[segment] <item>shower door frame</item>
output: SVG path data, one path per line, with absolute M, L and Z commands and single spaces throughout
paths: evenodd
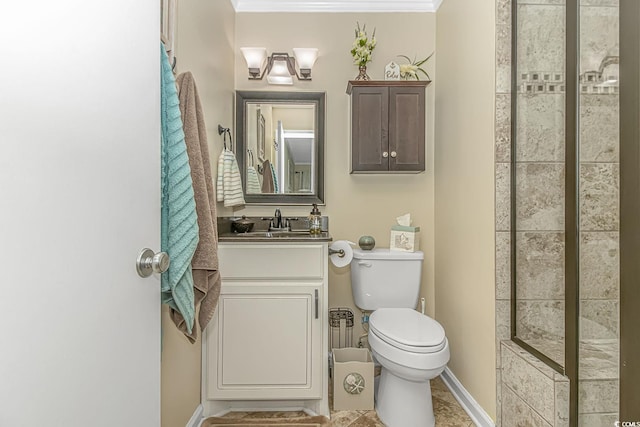
M 578 38 L 579 34 L 578 19 L 578 0 L 567 0 L 566 10 L 565 109 L 565 262 L 565 361 L 564 366 L 559 363 L 518 337 L 516 331 L 517 300 L 516 295 L 516 196 L 511 194 L 510 225 L 511 244 L 510 251 L 511 303 L 511 340 L 558 372 L 568 376 L 570 380 L 577 379 L 578 329 L 578 282 L 579 262 L 577 245 L 578 227 L 577 209 L 578 197 L 577 156 L 578 73 Z M 510 187 L 515 193 L 516 185 L 516 158 L 518 99 L 517 38 L 518 40 L 517 12 L 518 0 L 513 0 L 511 13 L 512 17 L 512 30 L 511 57 L 514 58 L 511 69 L 511 166 Z M 577 396 L 577 384 L 570 394 Z
M 511 5 L 511 56 L 512 60 L 511 71 L 511 148 L 510 186 L 512 193 L 510 199 L 510 269 L 511 287 L 510 330 L 511 340 L 558 372 L 564 374 L 563 366 L 517 336 L 517 315 L 516 257 L 517 221 L 516 217 L 517 209 L 517 201 L 516 190 L 517 186 L 516 171 L 517 167 L 516 162 L 518 123 L 518 64 L 517 60 L 518 22 L 518 0 L 512 0 Z
M 640 81 L 640 2 L 636 0 L 620 0 L 620 171 L 621 175 L 620 190 L 620 310 L 620 421 L 640 421 L 640 407 L 637 402 L 640 391 L 640 339 L 636 328 L 640 323 L 640 286 L 637 281 L 640 276 L 640 265 L 637 258 L 640 253 Z

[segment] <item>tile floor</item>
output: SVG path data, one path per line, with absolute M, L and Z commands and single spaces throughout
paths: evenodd
M 438 377 L 431 382 L 434 412 L 436 420 L 436 427 L 472 427 L 475 425 L 439 377 Z M 375 411 L 335 411 L 331 410 L 331 421 L 330 425 L 333 427 L 382 427 L 386 426 L 379 420 Z M 332 399 L 330 399 L 330 404 L 332 407 Z
M 440 377 L 437 378 L 431 381 L 434 411 L 436 420 L 436 427 L 472 427 L 475 425 L 456 400 L 442 381 Z M 386 427 L 378 418 L 374 410 L 368 411 L 364 410 L 340 411 L 331 410 L 331 421 L 329 425 L 333 427 Z M 241 412 L 234 412 L 226 415 L 225 417 L 241 418 L 276 418 L 280 417 L 284 418 L 301 416 L 305 413 L 292 412 L 288 413 L 276 412 L 255 412 L 251 413 Z M 332 408 L 332 399 L 330 399 L 330 404 Z

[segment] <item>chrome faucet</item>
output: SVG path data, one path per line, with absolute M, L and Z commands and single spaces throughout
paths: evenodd
M 280 209 L 276 209 L 273 217 L 270 224 L 269 231 L 290 231 L 289 221 L 285 218 L 283 221 L 282 215 Z
M 274 215 L 274 227 L 272 227 L 278 229 L 282 228 L 282 217 L 280 209 L 276 209 Z

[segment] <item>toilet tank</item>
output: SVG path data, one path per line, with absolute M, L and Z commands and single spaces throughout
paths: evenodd
M 375 249 L 368 251 L 354 249 L 354 255 L 351 265 L 351 283 L 353 296 L 356 306 L 363 310 L 375 310 L 379 308 L 415 308 L 418 301 L 421 279 L 421 273 L 424 256 L 422 251 L 410 252 L 391 251 L 387 249 Z

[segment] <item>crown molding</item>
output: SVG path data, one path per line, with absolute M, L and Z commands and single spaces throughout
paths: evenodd
M 443 0 L 230 0 L 236 12 L 336 12 L 340 13 L 355 12 L 369 12 L 373 13 L 390 12 L 436 12 Z

